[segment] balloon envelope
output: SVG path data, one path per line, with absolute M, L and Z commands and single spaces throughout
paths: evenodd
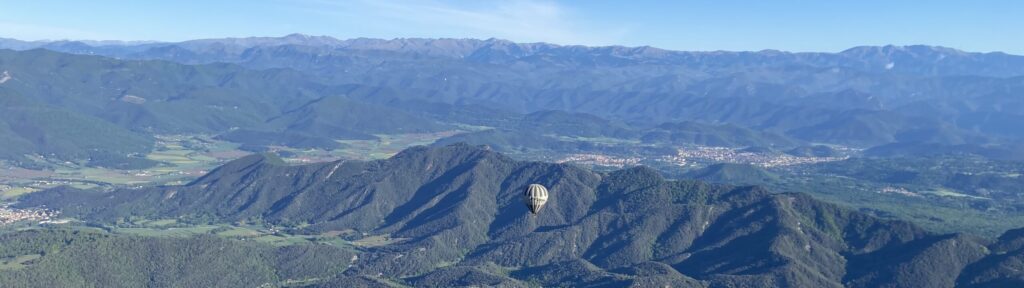
M 525 190 L 523 195 L 524 197 L 524 202 L 527 206 L 532 214 L 537 214 L 546 202 L 548 198 L 548 190 L 543 186 L 539 184 L 530 184 Z

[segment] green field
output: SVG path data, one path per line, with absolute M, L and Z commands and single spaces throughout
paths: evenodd
M 210 135 L 158 135 L 155 147 L 145 158 L 159 162 L 157 166 L 138 170 L 121 170 L 87 166 L 82 163 L 62 162 L 56 163 L 46 162 L 46 158 L 34 157 L 37 161 L 53 168 L 45 170 L 35 170 L 16 167 L 6 163 L 0 163 L 0 200 L 10 200 L 28 193 L 64 185 L 82 189 L 87 189 L 100 187 L 127 186 L 131 187 L 155 184 L 180 185 L 200 176 L 226 162 L 252 153 L 240 150 L 238 144 L 216 140 Z M 287 147 L 270 147 L 274 150 L 290 152 L 290 156 L 283 158 L 286 162 L 295 164 L 332 161 L 341 159 L 370 160 L 387 158 L 408 147 L 419 145 L 428 145 L 441 138 L 464 132 L 461 130 L 432 133 L 377 135 L 378 140 L 361 140 L 339 141 L 347 147 L 330 151 L 317 149 L 298 149 Z
M 149 228 L 153 228 L 168 227 L 179 223 L 176 219 L 155 219 L 151 220 L 145 219 L 144 220 L 140 220 L 133 222 L 134 224 Z
M 32 187 L 14 187 L 8 186 L 6 187 L 0 187 L 0 200 L 5 200 L 12 199 L 25 194 L 33 192 L 40 190 Z
M 605 137 L 574 137 L 550 134 L 545 136 L 553 137 L 562 141 L 579 142 L 587 142 L 596 144 L 615 145 L 625 145 L 642 146 L 642 142 L 640 140 L 632 139 L 625 139 Z
M 22 255 L 14 257 L 4 258 L 0 258 L 0 270 L 13 270 L 20 269 L 28 265 L 28 263 L 34 260 L 41 258 L 43 256 L 40 254 L 31 254 L 27 255 Z
M 258 225 L 234 224 L 218 224 L 188 225 L 173 219 L 133 219 L 128 222 L 103 228 L 110 233 L 154 237 L 189 237 L 199 235 L 208 234 L 226 238 L 253 241 L 279 246 L 316 243 L 350 248 L 361 247 L 375 247 L 390 244 L 405 240 L 400 238 L 390 238 L 386 235 L 371 236 L 353 241 L 343 240 L 343 236 L 353 233 L 355 231 L 332 231 L 315 235 L 290 234 L 282 232 L 277 229 Z M 72 225 L 84 229 L 97 229 L 90 227 Z
M 121 170 L 87 166 L 82 163 L 64 162 L 45 162 L 45 158 L 35 157 L 36 160 L 52 168 L 45 170 L 34 170 L 16 167 L 6 163 L 0 163 L 0 200 L 9 200 L 24 194 L 64 185 L 82 189 L 86 189 L 107 186 L 136 186 L 152 184 L 180 184 L 204 174 L 211 169 L 226 162 L 248 154 L 248 152 L 240 151 L 237 144 L 212 139 L 210 135 L 159 135 L 154 150 L 144 157 L 159 162 L 155 167 L 138 170 Z
M 201 234 L 207 234 L 221 226 L 215 225 L 197 225 L 199 226 L 160 228 L 118 228 L 114 229 L 115 233 L 143 236 L 183 237 L 188 237 Z
M 965 232 L 994 238 L 1008 229 L 1024 226 L 1024 216 L 1012 211 L 966 209 L 967 201 L 993 201 L 986 198 L 965 194 L 946 188 L 928 188 L 911 186 L 910 189 L 923 196 L 909 196 L 890 193 L 878 193 L 881 188 L 891 184 L 871 182 L 839 176 L 814 175 L 801 177 L 787 177 L 775 183 L 767 184 L 772 191 L 783 192 L 802 192 L 822 200 L 871 214 L 877 217 L 910 221 L 928 230 L 941 233 Z
M 403 238 L 393 238 L 386 234 L 384 235 L 376 235 L 370 236 L 357 240 L 351 242 L 352 245 L 360 247 L 368 248 L 375 247 L 384 246 L 404 241 L 409 239 Z
M 923 192 L 937 195 L 947 197 L 961 197 L 981 199 L 990 199 L 987 198 L 970 195 L 960 193 L 951 189 L 945 188 L 943 187 L 933 188 L 933 189 L 921 191 Z
M 430 145 L 439 139 L 461 133 L 463 131 L 445 131 L 447 132 L 383 135 L 376 135 L 380 140 L 351 140 L 337 141 L 348 146 L 344 149 L 335 150 L 332 155 L 345 159 L 367 160 L 382 159 L 390 157 L 399 152 L 409 147 L 420 145 Z
M 231 227 L 227 227 L 226 230 L 220 231 L 215 233 L 216 235 L 224 237 L 235 238 L 253 238 L 258 237 L 264 235 L 264 233 L 258 230 L 250 228 L 233 226 Z

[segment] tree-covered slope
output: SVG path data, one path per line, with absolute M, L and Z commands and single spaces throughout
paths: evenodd
M 0 282 L 6 287 L 258 287 L 262 285 L 280 286 L 291 281 L 299 282 L 327 278 L 344 271 L 353 256 L 353 252 L 327 245 L 300 245 L 280 247 L 256 243 L 223 239 L 215 236 L 201 236 L 189 238 L 164 238 L 115 235 L 85 230 L 52 229 L 15 232 L 7 231 L 0 234 L 0 259 L 30 256 L 39 257 L 20 267 L 6 267 L 0 270 Z
M 796 145 L 800 142 L 784 136 L 767 132 L 761 132 L 735 125 L 715 125 L 692 122 L 682 122 L 678 123 L 666 123 L 658 126 L 645 134 L 641 139 L 649 143 L 662 143 L 678 145 L 696 145 L 726 147 L 747 147 L 751 146 L 772 147 L 791 147 Z
M 344 277 L 379 275 L 422 286 L 489 285 L 518 282 L 578 286 L 605 284 L 636 285 L 697 283 L 711 287 L 754 287 L 777 286 L 804 287 L 949 287 L 968 276 L 960 271 L 991 256 L 987 241 L 964 235 L 934 235 L 905 222 L 881 220 L 798 194 L 773 194 L 757 186 L 741 187 L 709 184 L 698 181 L 668 181 L 653 170 L 641 167 L 602 174 L 567 165 L 516 161 L 489 150 L 463 145 L 412 148 L 385 160 L 367 162 L 345 161 L 288 167 L 270 156 L 254 155 L 227 164 L 188 185 L 102 192 L 62 188 L 35 193 L 21 199 L 20 207 L 46 205 L 74 217 L 96 221 L 112 221 L 129 215 L 224 221 L 259 219 L 310 233 L 351 229 L 366 235 L 382 235 L 402 241 L 361 251 L 358 263 L 345 272 Z M 521 203 L 519 190 L 530 182 L 547 185 L 552 195 L 541 214 L 532 217 Z
M 157 60 L 121 60 L 97 56 L 68 54 L 38 49 L 26 51 L 0 50 L 0 71 L 4 79 L 0 86 L 0 115 L 0 139 L 6 151 L 0 153 L 4 159 L 22 160 L 24 154 L 38 154 L 64 160 L 94 160 L 102 165 L 136 168 L 145 164 L 136 159 L 127 159 L 128 155 L 149 153 L 153 134 L 223 134 L 222 139 L 258 146 L 286 144 L 299 147 L 338 148 L 337 139 L 373 139 L 372 134 L 436 132 L 452 129 L 434 120 L 390 107 L 346 98 L 352 87 L 317 83 L 301 72 L 285 69 L 255 70 L 232 64 L 189 65 Z
M 594 114 L 604 118 L 657 124 L 662 122 L 697 121 L 732 124 L 763 129 L 800 139 L 863 146 L 909 141 L 902 138 L 959 140 L 978 143 L 999 142 L 985 137 L 1020 138 L 1024 135 L 1004 123 L 1024 119 L 1013 95 L 1020 94 L 1023 72 L 1019 67 L 1024 57 L 999 53 L 972 53 L 944 47 L 924 46 L 863 46 L 836 53 L 793 53 L 781 51 L 733 52 L 670 51 L 651 47 L 601 47 L 565 46 L 542 43 L 515 43 L 498 39 L 342 39 L 301 35 L 279 37 L 209 39 L 171 43 L 123 44 L 105 45 L 80 42 L 22 42 L 10 40 L 0 45 L 16 49 L 42 48 L 72 53 L 105 55 L 126 59 L 159 59 L 191 64 L 226 62 L 257 69 L 286 68 L 304 72 L 320 81 L 384 87 L 398 90 L 405 98 L 462 105 L 469 104 L 525 113 L 546 110 L 561 110 Z
M 717 183 L 722 183 L 752 185 L 764 185 L 778 180 L 778 176 L 760 167 L 747 164 L 723 163 L 719 163 L 697 170 L 685 174 L 684 177 Z
M 268 126 L 292 132 L 301 132 L 322 137 L 329 137 L 337 139 L 350 138 L 359 133 L 374 134 L 418 133 L 442 131 L 451 128 L 431 120 L 390 107 L 356 101 L 339 96 L 331 96 L 316 99 L 267 120 Z
M 138 133 L 223 133 L 235 127 L 266 133 L 271 138 L 287 137 L 282 133 L 301 133 L 300 137 L 321 139 L 301 142 L 305 147 L 326 140 L 365 138 L 367 134 L 448 130 L 453 122 L 578 137 L 637 137 L 663 145 L 687 143 L 738 146 L 791 146 L 802 142 L 839 144 L 864 148 L 897 143 L 903 154 L 930 152 L 938 145 L 943 153 L 973 153 L 996 158 L 1024 138 L 1017 128 L 1008 124 L 1024 120 L 1018 95 L 1024 90 L 1024 74 L 1012 65 L 1024 57 L 995 53 L 969 53 L 941 47 L 913 46 L 860 47 L 839 53 L 735 52 L 700 52 L 670 51 L 647 47 L 591 47 L 517 43 L 500 40 L 446 39 L 347 40 L 293 35 L 283 37 L 212 39 L 171 43 L 3 42 L 14 49 L 42 48 L 70 53 L 108 55 L 119 59 L 58 53 L 41 49 L 0 52 L 0 71 L 11 78 L 0 84 L 47 105 L 102 119 Z M 653 131 L 624 129 L 623 123 L 649 128 L 665 123 L 714 123 L 663 126 Z
M 144 167 L 152 164 L 141 156 L 149 152 L 153 145 L 153 139 L 149 135 L 138 133 L 102 120 L 65 109 L 50 107 L 24 97 L 16 92 L 0 87 L 0 154 L 0 158 L 11 160 L 26 166 L 37 165 L 28 159 L 27 155 L 38 155 L 60 161 L 80 161 L 88 165 L 121 168 L 133 168 Z
M 313 85 L 297 72 L 285 70 L 252 71 L 236 65 L 218 64 L 192 66 L 163 61 L 127 61 L 95 56 L 65 54 L 42 50 L 20 51 L 0 50 L 0 65 L 13 77 L 2 86 L 48 107 L 61 108 L 96 117 L 135 131 L 148 131 L 164 133 L 205 132 L 222 131 L 232 127 L 249 127 L 262 123 L 268 115 L 274 115 L 292 105 L 298 105 L 315 98 L 316 94 L 324 88 Z M 281 85 L 288 82 L 295 85 Z

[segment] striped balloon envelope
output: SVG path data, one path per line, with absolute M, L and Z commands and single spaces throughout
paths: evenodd
M 530 184 L 525 190 L 523 195 L 524 197 L 524 202 L 527 206 L 532 214 L 536 214 L 540 211 L 543 206 L 547 201 L 548 197 L 548 190 L 543 186 L 539 184 Z

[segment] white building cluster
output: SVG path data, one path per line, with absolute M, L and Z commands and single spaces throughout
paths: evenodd
M 555 161 L 558 163 L 566 163 L 566 162 L 587 165 L 615 167 L 619 167 L 619 168 L 638 165 L 642 159 L 638 157 L 617 157 L 599 154 L 570 154 L 563 158 Z
M 0 206 L 0 225 L 5 225 L 23 221 L 48 221 L 54 218 L 58 214 L 54 211 L 45 209 L 17 209 L 6 206 Z
M 667 160 L 679 162 L 683 164 L 672 162 L 678 165 L 686 164 L 687 159 L 694 162 L 715 163 L 737 163 L 753 165 L 768 168 L 773 167 L 797 165 L 846 160 L 849 156 L 839 157 L 801 157 L 781 153 L 757 152 L 747 152 L 736 149 L 723 147 L 712 147 L 696 146 L 698 147 L 682 148 L 678 149 L 676 157 L 662 158 Z

